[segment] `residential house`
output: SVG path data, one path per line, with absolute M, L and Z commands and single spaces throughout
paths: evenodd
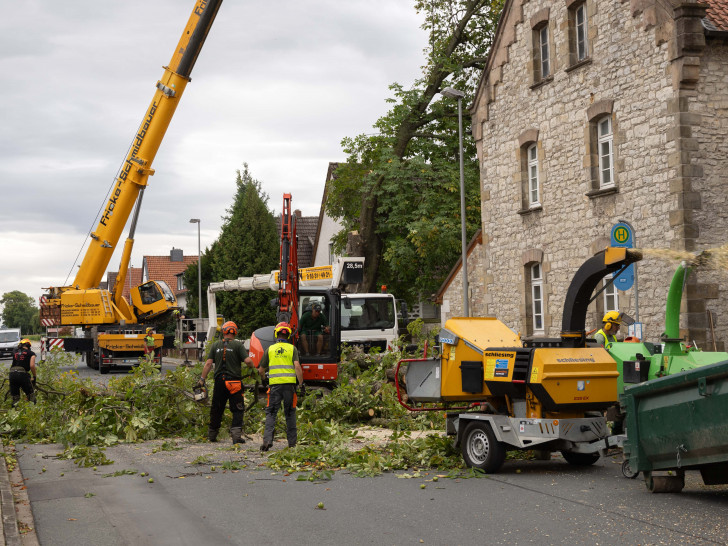
M 469 303 L 473 316 L 496 316 L 522 335 L 559 335 L 565 293 L 575 272 L 586 259 L 609 244 L 611 227 L 622 219 L 633 225 L 637 247 L 691 253 L 725 245 L 728 227 L 728 3 L 723 0 L 691 1 L 655 0 L 506 0 L 492 48 L 471 109 L 473 135 L 476 142 L 481 171 L 483 253 L 469 270 L 469 282 L 484 287 Z M 615 308 L 640 317 L 647 340 L 657 340 L 664 327 L 666 295 L 677 261 L 649 252 L 637 266 L 637 285 L 624 292 L 609 288 L 596 298 L 587 317 L 587 328 L 600 326 L 602 313 Z M 722 348 L 728 334 L 728 280 L 725 270 L 695 270 L 688 280 L 681 324 L 682 333 L 701 347 Z M 451 283 L 442 298 L 457 302 L 457 284 Z
M 144 256 L 141 269 L 141 283 L 145 282 L 149 280 L 164 281 L 175 294 L 178 300 L 178 304 L 181 308 L 185 308 L 186 304 L 186 295 L 188 291 L 188 287 L 184 286 L 183 279 L 180 274 L 184 272 L 190 264 L 197 264 L 198 256 L 184 256 L 182 249 L 172 248 L 168 256 Z
M 298 242 L 297 254 L 298 258 L 298 268 L 312 267 L 313 263 L 313 249 L 315 244 L 316 228 L 318 221 L 318 217 L 314 216 L 303 216 L 301 210 L 297 209 L 293 213 L 295 217 Z M 279 235 L 281 231 L 281 219 L 280 215 L 276 219 L 276 230 Z

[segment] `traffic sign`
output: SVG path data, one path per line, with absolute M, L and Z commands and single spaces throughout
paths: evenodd
M 611 246 L 622 248 L 632 248 L 634 238 L 631 226 L 623 222 L 618 222 L 611 228 Z M 633 287 L 635 275 L 634 272 L 634 264 L 630 264 L 615 274 L 619 273 L 619 277 L 614 280 L 614 286 L 621 291 L 625 291 Z

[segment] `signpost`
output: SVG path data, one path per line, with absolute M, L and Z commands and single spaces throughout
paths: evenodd
M 639 298 L 636 268 L 634 262 L 619 272 L 619 277 L 614 281 L 614 285 L 620 290 L 625 291 L 629 289 L 634 285 L 635 291 L 635 321 L 634 325 L 630 326 L 629 334 L 637 337 L 642 338 L 642 323 L 639 322 Z M 633 248 L 635 240 L 634 230 L 629 222 L 625 220 L 620 220 L 611 228 L 611 245 L 614 247 L 629 248 Z

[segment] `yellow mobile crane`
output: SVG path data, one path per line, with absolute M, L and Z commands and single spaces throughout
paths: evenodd
M 86 337 L 65 339 L 65 350 L 84 354 L 88 365 L 106 374 L 113 365 L 134 363 L 144 352 L 145 327 L 165 319 L 178 307 L 173 291 L 162 281 L 149 281 L 131 289 L 131 303 L 122 296 L 134 240 L 134 234 L 145 188 L 154 172 L 151 166 L 180 99 L 190 78 L 190 74 L 219 8 L 223 0 L 197 0 L 170 62 L 156 86 L 156 91 L 130 147 L 128 154 L 118 174 L 95 231 L 90 234 L 91 241 L 72 285 L 47 288 L 48 292 L 41 300 L 41 323 L 47 325 L 84 327 Z M 98 288 L 130 215 L 132 220 L 123 251 L 118 275 L 111 290 Z M 154 334 L 156 348 L 161 348 L 164 335 Z M 161 363 L 161 351 L 156 349 L 157 360 Z

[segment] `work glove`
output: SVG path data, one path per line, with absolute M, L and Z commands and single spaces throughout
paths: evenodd
M 200 387 L 205 387 L 206 382 L 204 381 L 206 380 L 201 377 L 198 379 L 197 386 Z
M 36 384 L 36 379 L 34 376 L 31 381 L 33 387 L 35 388 Z
M 306 389 L 305 384 L 301 384 L 299 390 L 299 397 L 304 398 L 306 395 Z

